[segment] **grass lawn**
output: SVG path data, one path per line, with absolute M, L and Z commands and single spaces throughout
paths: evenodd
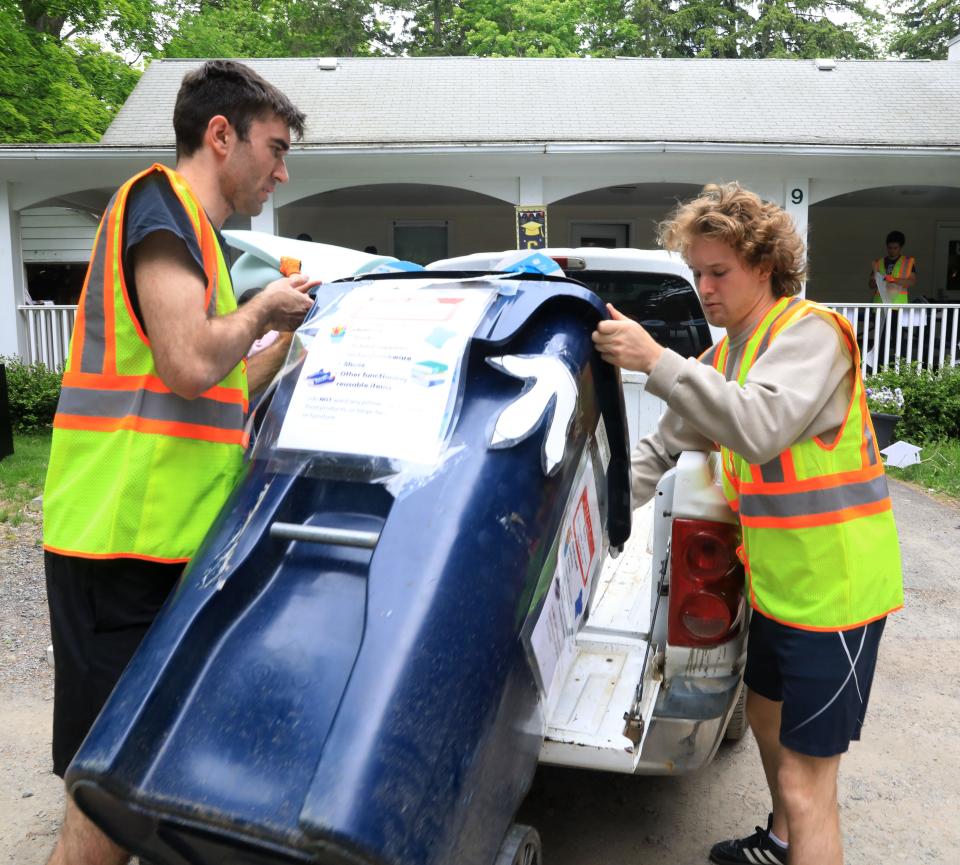
M 902 469 L 888 467 L 887 472 L 890 477 L 919 485 L 926 489 L 945 494 L 955 499 L 960 499 L 960 441 L 948 440 L 934 444 L 923 446 L 921 453 L 921 463 Z
M 20 524 L 24 517 L 26 505 L 42 492 L 52 434 L 48 431 L 40 433 L 14 433 L 14 454 L 0 461 L 0 523 Z
M 0 523 L 18 525 L 23 521 L 27 504 L 42 492 L 51 438 L 51 433 L 14 433 L 15 454 L 0 461 Z M 889 477 L 913 483 L 924 488 L 960 500 L 960 441 L 952 440 L 922 447 L 920 464 L 903 469 L 888 467 Z

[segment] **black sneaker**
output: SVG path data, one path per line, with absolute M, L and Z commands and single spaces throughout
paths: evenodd
M 719 842 L 712 847 L 709 856 L 710 861 L 719 865 L 787 865 L 787 849 L 781 847 L 769 838 L 769 834 L 772 824 L 772 813 L 768 817 L 766 830 L 757 825 L 755 834 L 742 839 L 735 839 Z

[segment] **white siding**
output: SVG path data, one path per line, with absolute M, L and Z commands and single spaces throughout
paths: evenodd
M 24 262 L 86 262 L 89 258 L 99 221 L 89 213 L 61 207 L 39 207 L 25 209 L 20 213 L 21 231 L 21 243 Z

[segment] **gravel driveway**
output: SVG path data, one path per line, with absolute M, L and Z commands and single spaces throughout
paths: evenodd
M 960 510 L 908 485 L 894 483 L 892 491 L 905 562 L 906 607 L 888 622 L 863 739 L 841 765 L 840 795 L 848 865 L 956 865 L 960 860 L 960 647 L 960 592 L 956 586 L 960 559 Z M 543 768 L 519 816 L 541 829 L 547 865 L 704 865 L 711 841 L 748 832 L 765 818 L 768 805 L 755 745 L 749 735 L 736 745 L 724 747 L 709 768 L 690 778 L 644 778 Z M 48 639 L 38 522 L 30 519 L 15 529 L 0 524 L 0 707 L 0 862 L 42 865 L 54 839 L 62 805 L 62 785 L 48 772 L 52 675 L 43 655 Z

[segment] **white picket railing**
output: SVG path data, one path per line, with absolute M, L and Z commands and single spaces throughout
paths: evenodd
M 67 357 L 77 307 L 73 305 L 36 305 L 19 305 L 19 312 L 25 318 L 27 341 L 25 360 L 30 363 L 40 362 L 52 369 L 62 366 Z
M 867 375 L 884 366 L 915 362 L 922 368 L 957 365 L 960 354 L 960 304 L 914 304 L 904 305 L 861 303 L 829 303 L 823 304 L 838 311 L 850 321 L 857 333 L 861 353 L 863 374 Z M 18 308 L 26 320 L 28 362 L 41 362 L 52 368 L 62 365 L 67 356 L 76 310 L 76 306 L 24 305 Z
M 921 369 L 958 365 L 958 326 L 960 322 L 960 304 L 888 304 L 858 303 L 854 304 L 826 303 L 825 305 L 839 312 L 849 320 L 856 331 L 861 354 L 861 367 L 863 375 L 868 375 L 880 368 L 916 362 Z

